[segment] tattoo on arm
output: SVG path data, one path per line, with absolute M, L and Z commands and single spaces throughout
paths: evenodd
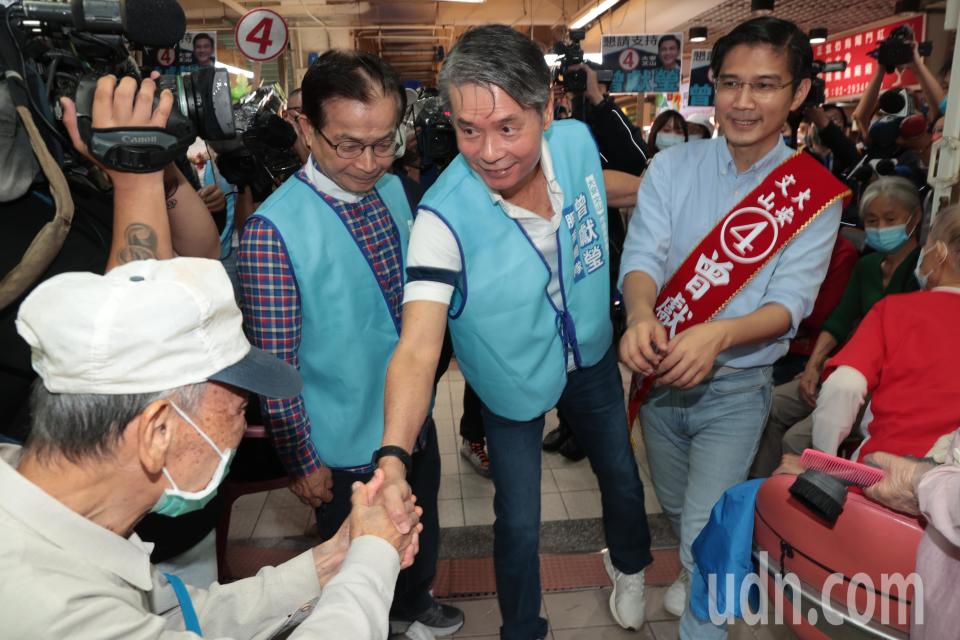
M 156 259 L 158 240 L 155 232 L 150 226 L 140 223 L 133 223 L 127 227 L 124 233 L 124 237 L 126 244 L 117 251 L 117 261 L 122 264 L 136 260 Z
M 179 187 L 179 183 L 176 179 L 169 181 L 165 180 L 164 186 L 165 190 L 166 206 L 168 211 L 174 209 L 177 204 L 177 200 L 173 197 L 176 193 Z

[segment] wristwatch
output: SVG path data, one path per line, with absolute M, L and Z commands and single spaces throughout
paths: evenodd
M 403 464 L 408 474 L 412 469 L 412 459 L 410 455 L 404 448 L 393 445 L 386 445 L 375 451 L 373 455 L 373 464 L 377 465 L 380 459 L 384 457 L 391 456 L 398 458 Z

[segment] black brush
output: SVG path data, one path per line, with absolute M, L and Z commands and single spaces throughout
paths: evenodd
M 849 484 L 835 477 L 816 470 L 808 470 L 799 475 L 789 490 L 792 495 L 822 518 L 832 525 L 843 511 Z

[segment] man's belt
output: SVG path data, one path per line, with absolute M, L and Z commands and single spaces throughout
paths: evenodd
M 809 153 L 797 152 L 771 172 L 762 182 L 721 219 L 683 262 L 660 292 L 655 307 L 656 319 L 663 325 L 671 339 L 678 333 L 714 318 L 753 278 L 776 255 L 836 200 L 850 195 L 850 190 Z M 633 422 L 656 376 L 633 375 L 629 405 L 629 425 Z

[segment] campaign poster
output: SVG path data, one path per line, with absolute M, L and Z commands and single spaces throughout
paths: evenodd
M 691 54 L 691 69 L 688 96 L 688 107 L 714 107 L 714 86 L 710 69 L 711 55 L 711 49 L 692 49 Z
M 683 46 L 683 33 L 659 34 L 606 35 L 602 36 L 601 47 L 604 68 L 613 71 L 610 93 L 674 93 L 680 90 L 681 65 Z
M 217 36 L 216 31 L 187 31 L 181 40 L 175 47 L 167 48 L 149 48 L 144 50 L 144 66 L 157 69 L 162 73 L 177 73 L 194 71 L 201 68 L 215 65 Z

